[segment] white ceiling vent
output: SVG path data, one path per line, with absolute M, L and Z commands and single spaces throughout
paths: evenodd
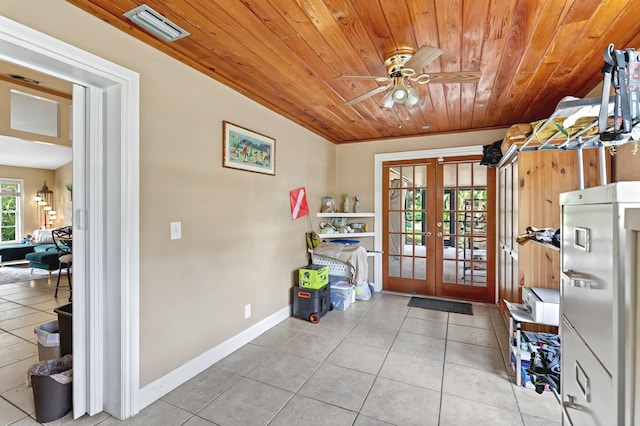
M 138 25 L 155 35 L 169 42 L 171 42 L 190 35 L 190 33 L 175 24 L 162 15 L 145 4 L 142 5 L 123 14 L 125 16 Z

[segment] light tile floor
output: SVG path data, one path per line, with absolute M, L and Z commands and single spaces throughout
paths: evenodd
M 72 421 L 70 414 L 50 424 L 96 425 L 107 426 L 112 424 L 201 426 L 208 425 L 452 425 L 561 425 L 560 408 L 554 396 L 548 392 L 541 395 L 513 383 L 513 375 L 508 364 L 508 330 L 496 308 L 475 304 L 473 316 L 407 307 L 407 296 L 377 293 L 370 301 L 358 301 L 347 310 L 329 312 L 315 325 L 296 318 L 287 319 L 126 421 L 121 422 L 105 413 Z M 36 423 L 31 389 L 25 386 L 25 371 L 38 360 L 34 325 L 57 318 L 52 309 L 67 302 L 66 293 L 57 301 L 52 297 L 55 283 L 44 280 L 0 286 L 0 425 L 31 425 Z

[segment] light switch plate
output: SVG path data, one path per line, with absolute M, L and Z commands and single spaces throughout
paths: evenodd
M 181 223 L 182 222 L 179 221 L 175 222 L 171 222 L 170 225 L 170 230 L 171 230 L 170 234 L 171 240 L 181 239 Z

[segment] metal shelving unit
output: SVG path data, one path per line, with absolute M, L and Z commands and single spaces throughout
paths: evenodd
M 579 178 L 580 189 L 584 189 L 584 177 L 582 149 L 598 149 L 599 157 L 600 181 L 601 186 L 607 184 L 607 170 L 605 158 L 607 148 L 614 152 L 617 146 L 630 142 L 630 139 L 619 141 L 602 141 L 599 133 L 591 133 L 598 125 L 598 117 L 601 106 L 601 97 L 596 98 L 569 99 L 560 102 L 554 113 L 539 126 L 520 144 L 513 144 L 503 155 L 503 159 L 509 158 L 516 152 L 540 151 L 545 150 L 575 150 L 578 156 Z M 571 133 L 555 120 L 561 117 L 594 117 L 591 122 L 579 130 Z M 538 135 L 550 127 L 556 130 L 551 136 L 541 140 Z M 609 101 L 608 116 L 613 116 L 614 98 L 610 97 Z M 606 131 L 612 131 L 609 127 Z

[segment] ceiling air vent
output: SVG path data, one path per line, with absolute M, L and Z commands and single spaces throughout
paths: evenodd
M 171 42 L 190 35 L 190 33 L 181 28 L 156 11 L 144 4 L 123 14 L 125 16 L 138 25 L 155 35 L 166 41 Z

